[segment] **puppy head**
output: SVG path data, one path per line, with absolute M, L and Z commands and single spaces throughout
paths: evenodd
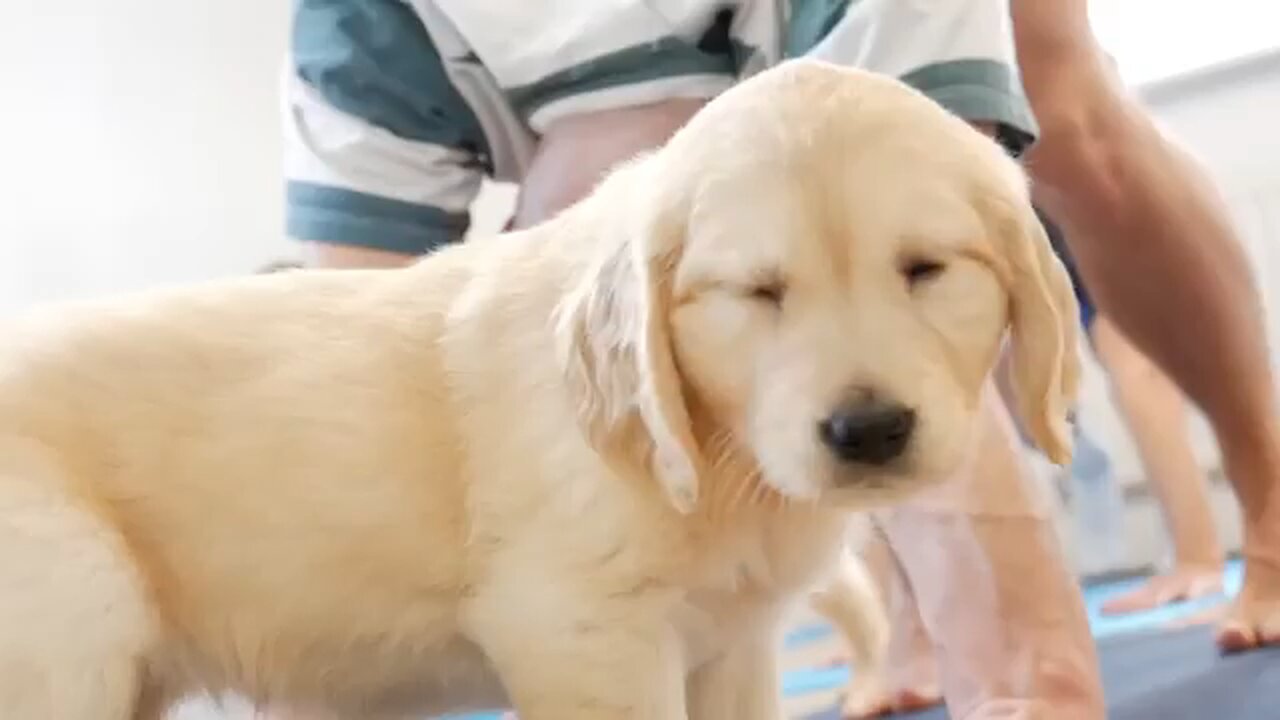
M 709 438 L 728 435 L 750 458 L 763 484 L 785 497 L 861 505 L 893 498 L 956 470 L 967 455 L 983 386 L 1010 326 L 1023 415 L 1039 445 L 1060 462 L 1069 454 L 1065 418 L 1077 377 L 1073 294 L 1030 207 L 1025 177 L 997 145 L 917 93 L 894 81 L 813 61 L 794 61 L 755 77 L 711 102 L 663 150 L 616 173 L 584 205 L 602 228 L 597 255 L 567 296 L 558 318 L 563 357 L 582 392 L 584 418 L 601 447 L 641 465 L 660 482 L 675 506 L 687 510 L 697 502 L 699 483 L 717 479 L 706 452 Z

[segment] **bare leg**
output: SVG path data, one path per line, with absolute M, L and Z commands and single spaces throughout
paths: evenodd
M 1258 294 L 1245 255 L 1219 195 L 1201 170 L 1181 149 L 1162 136 L 1144 109 L 1128 95 L 1088 27 L 1087 0 L 1012 0 L 1013 20 L 1024 84 L 1044 134 L 1029 159 L 1039 201 L 1063 225 L 1081 271 L 1102 310 L 1204 410 L 1212 424 L 1245 518 L 1246 585 L 1218 641 L 1227 648 L 1244 648 L 1280 639 L 1280 429 Z
M 916 598 L 924 625 L 935 644 L 948 708 L 953 718 L 1101 718 L 1105 716 L 1095 649 L 1078 587 L 1066 567 L 1049 512 L 1048 500 L 1028 484 L 1029 471 L 1016 449 L 1014 429 L 993 387 L 987 394 L 985 418 L 971 467 L 943 487 L 883 516 L 882 523 Z
M 1159 575 L 1133 591 L 1112 599 L 1103 608 L 1103 613 L 1125 613 L 1149 609 L 1178 600 L 1192 599 L 1222 591 L 1223 556 L 1210 508 L 1206 479 L 1198 467 L 1187 430 L 1184 400 L 1177 387 L 1103 316 L 1097 317 L 1090 329 L 1094 347 L 1108 372 L 1113 396 L 1134 438 L 1151 486 L 1154 490 L 1173 543 L 1175 564 L 1170 573 Z

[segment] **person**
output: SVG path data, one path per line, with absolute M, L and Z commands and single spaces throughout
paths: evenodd
M 287 221 L 289 234 L 306 244 L 309 264 L 330 267 L 391 267 L 464 237 L 468 208 L 485 177 L 521 183 L 513 223 L 517 228 L 537 223 L 583 196 L 610 166 L 662 143 L 704 103 L 741 78 L 790 56 L 805 54 L 901 77 L 1015 152 L 1025 150 L 1037 131 L 1018 81 L 1007 0 L 951 0 L 927 5 L 882 1 L 796 0 L 787 4 L 748 0 L 675 4 L 577 2 L 550 19 L 541 8 L 501 3 L 302 0 L 295 6 L 292 64 L 287 81 Z M 989 391 L 975 461 L 949 485 L 880 517 L 880 525 L 913 581 L 923 619 L 942 647 L 942 681 L 953 716 L 1101 717 L 1103 710 L 1096 661 L 1083 604 L 1064 562 L 1044 499 L 1031 492 L 1007 412 L 994 391 Z M 967 603 L 949 602 L 956 591 L 967 594 Z
M 1217 635 L 1223 650 L 1237 651 L 1280 642 L 1280 424 L 1260 298 L 1244 249 L 1217 189 L 1187 152 L 1163 134 L 1126 87 L 1091 31 L 1086 0 L 1010 0 L 1020 75 L 1042 133 L 1026 158 L 1037 202 L 1062 225 L 1073 256 L 1101 312 L 1205 413 L 1223 455 L 1223 465 L 1243 511 L 1244 583 Z

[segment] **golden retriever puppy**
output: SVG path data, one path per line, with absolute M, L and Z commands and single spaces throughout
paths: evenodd
M 202 690 L 351 718 L 402 718 L 511 704 L 523 720 L 637 718 L 778 719 L 777 620 L 837 567 L 852 511 L 891 501 L 953 471 L 967 452 L 981 389 L 1009 325 L 1027 422 L 1038 442 L 1059 460 L 1069 453 L 1064 414 L 1077 377 L 1072 294 L 1031 209 L 1023 173 L 995 144 L 901 83 L 812 61 L 795 61 L 764 73 L 717 98 L 663 149 L 615 172 L 585 201 L 533 230 L 443 250 L 404 270 L 282 272 L 58 310 L 5 331 L 0 370 L 0 714 L 7 720 L 152 720 L 179 697 Z

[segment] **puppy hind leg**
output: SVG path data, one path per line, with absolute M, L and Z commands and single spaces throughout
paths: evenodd
M 153 627 L 139 582 L 116 535 L 90 515 L 74 507 L 49 486 L 0 477 L 0 717 L 9 720 L 151 720 L 139 717 L 143 657 L 150 641 Z

